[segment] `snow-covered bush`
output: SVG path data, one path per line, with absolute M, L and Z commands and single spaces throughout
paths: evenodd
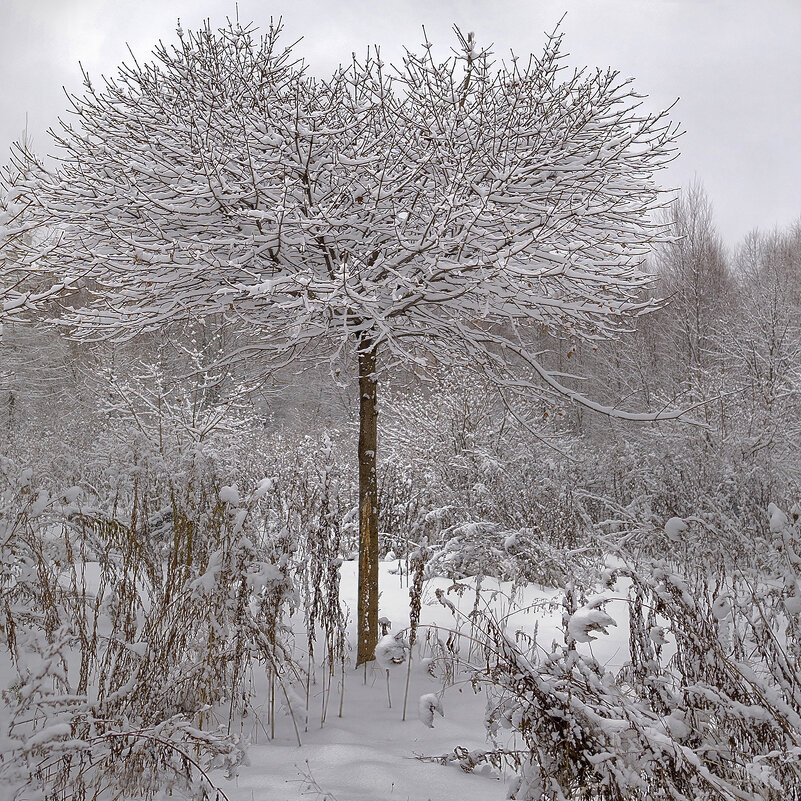
M 489 575 L 519 585 L 535 583 L 547 586 L 562 586 L 572 576 L 582 575 L 588 577 L 593 574 L 593 562 L 597 561 L 598 549 L 588 544 L 581 548 L 570 549 L 553 545 L 539 528 L 524 528 L 510 531 L 490 522 L 480 521 L 452 526 L 441 533 L 444 542 L 432 550 L 432 556 L 427 566 L 427 575 L 441 575 L 458 580 L 468 576 Z M 587 557 L 591 555 L 596 556 L 595 561 Z
M 488 615 L 481 620 L 491 656 L 488 667 L 475 677 L 492 685 L 495 697 L 488 705 L 487 726 L 498 748 L 481 756 L 471 755 L 471 766 L 484 762 L 512 764 L 519 775 L 512 787 L 512 798 L 528 801 L 552 801 L 581 798 L 615 801 L 667 799 L 761 800 L 795 798 L 801 791 L 801 699 L 796 688 L 801 684 L 800 653 L 801 567 L 799 529 L 776 518 L 776 543 L 784 569 L 774 578 L 742 574 L 691 584 L 662 562 L 608 572 L 607 581 L 628 597 L 629 663 L 617 672 L 608 669 L 576 646 L 615 622 L 601 606 L 601 598 L 579 605 L 574 592 L 565 593 L 564 642 L 544 654 L 539 646 L 523 647 Z M 519 746 L 507 746 L 512 732 Z
M 200 797 L 209 787 L 211 769 L 234 770 L 242 757 L 243 725 L 255 687 L 254 665 L 280 686 L 287 679 L 290 640 L 282 616 L 296 601 L 292 580 L 294 548 L 288 536 L 265 536 L 260 509 L 271 488 L 268 479 L 246 494 L 220 483 L 212 460 L 196 448 L 173 470 L 167 511 L 148 519 L 146 499 L 154 497 L 141 475 L 134 481 L 127 514 L 120 505 L 114 513 L 89 503 L 78 487 L 59 493 L 4 461 L 0 515 L 6 643 L 18 678 L 4 696 L 8 722 L 0 777 L 11 787 L 39 787 L 48 798 L 92 797 L 109 783 L 129 795 L 151 796 L 162 787 Z
M 455 371 L 438 376 L 431 386 L 391 394 L 386 402 L 389 407 L 379 485 L 382 503 L 382 528 L 385 549 L 404 556 L 425 538 L 437 552 L 430 570 L 455 577 L 483 573 L 511 579 L 560 583 L 565 569 L 559 562 L 562 555 L 587 544 L 591 524 L 577 504 L 571 486 L 575 479 L 555 451 L 538 439 L 535 432 L 522 426 L 491 385 L 466 371 Z

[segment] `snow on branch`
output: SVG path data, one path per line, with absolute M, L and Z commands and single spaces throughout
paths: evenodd
M 617 336 L 631 318 L 654 307 L 643 299 L 652 278 L 640 268 L 651 246 L 665 234 L 652 215 L 663 203 L 653 175 L 675 157 L 678 130 L 665 113 L 647 114 L 630 83 L 613 71 L 566 71 L 557 35 L 549 39 L 541 56 L 499 65 L 469 37 L 458 34 L 459 49 L 439 63 L 430 44 L 391 70 L 373 53 L 323 80 L 309 77 L 273 28 L 258 42 L 251 29 L 235 26 L 182 34 L 176 47 L 158 46 L 153 63 L 123 65 L 116 76 L 71 98 L 71 116 L 54 136 L 60 155 L 55 168 L 47 168 L 22 146 L 15 153 L 16 199 L 25 212 L 14 225 L 57 233 L 46 250 L 19 243 L 22 265 L 50 271 L 54 285 L 91 277 L 90 303 L 68 315 L 78 337 L 123 339 L 172 321 L 217 315 L 247 330 L 255 350 L 274 359 L 321 345 L 335 355 L 367 338 L 390 366 L 395 360 L 490 360 L 493 351 L 487 337 L 501 330 L 533 372 L 532 384 L 582 400 L 537 366 L 531 333 L 537 329 L 587 342 Z M 502 385 L 512 384 L 512 368 L 497 372 Z

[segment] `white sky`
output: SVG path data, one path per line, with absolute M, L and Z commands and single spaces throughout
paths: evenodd
M 662 177 L 666 186 L 686 185 L 696 176 L 703 182 L 715 206 L 719 227 L 730 245 L 752 229 L 787 225 L 801 217 L 801 0 L 469 0 L 274 0 L 239 0 L 239 18 L 267 27 L 270 15 L 284 18 L 286 41 L 304 37 L 298 49 L 315 73 L 323 73 L 374 43 L 382 44 L 384 60 L 396 60 L 403 44 L 415 48 L 421 40 L 421 25 L 443 53 L 452 43 L 451 24 L 476 33 L 479 44 L 494 43 L 496 54 L 539 52 L 544 36 L 565 12 L 566 45 L 573 66 L 610 66 L 636 78 L 635 88 L 650 95 L 649 103 L 663 108 L 679 98 L 674 114 L 685 130 L 680 146 L 682 155 Z M 126 42 L 141 61 L 159 38 L 173 42 L 178 17 L 185 28 L 198 27 L 207 16 L 216 25 L 237 12 L 231 0 L 0 0 L 0 160 L 5 161 L 11 142 L 22 134 L 27 116 L 29 133 L 37 150 L 50 148 L 44 131 L 67 108 L 62 85 L 75 92 L 80 89 L 79 59 L 93 77 L 110 72 L 127 56 Z

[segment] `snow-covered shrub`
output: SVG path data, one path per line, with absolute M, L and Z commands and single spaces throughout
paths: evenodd
M 169 512 L 147 517 L 148 502 L 158 494 L 140 476 L 133 481 L 127 514 L 120 505 L 113 514 L 86 501 L 91 494 L 72 488 L 63 493 L 36 482 L 29 469 L 17 473 L 5 462 L 0 513 L 6 641 L 18 679 L 4 696 L 9 720 L 0 777 L 13 787 L 38 787 L 51 799 L 92 797 L 109 783 L 129 795 L 151 796 L 162 787 L 200 796 L 210 788 L 210 769 L 234 770 L 242 757 L 243 721 L 249 710 L 257 666 L 282 686 L 289 666 L 289 631 L 283 624 L 284 613 L 295 601 L 292 542 L 287 536 L 265 536 L 260 510 L 272 486 L 267 479 L 247 494 L 221 484 L 212 459 L 196 447 L 170 472 Z M 157 516 L 160 529 L 149 526 Z
M 429 728 L 434 728 L 434 712 L 444 718 L 444 710 L 442 701 L 439 695 L 432 693 L 427 693 L 420 696 L 418 703 L 418 718 L 423 724 Z
M 487 726 L 498 747 L 483 757 L 473 755 L 471 765 L 506 760 L 518 773 L 511 796 L 522 801 L 552 801 L 581 798 L 615 801 L 689 799 L 770 801 L 797 797 L 801 791 L 801 714 L 798 611 L 801 607 L 801 565 L 798 530 L 786 525 L 780 533 L 785 569 L 780 581 L 740 576 L 693 586 L 665 564 L 620 569 L 608 575 L 609 584 L 628 584 L 630 663 L 616 674 L 575 646 L 615 621 L 592 598 L 580 607 L 572 591 L 565 593 L 564 642 L 549 652 L 522 646 L 488 615 L 481 616 L 491 658 L 479 678 L 492 686 L 495 696 L 488 706 Z M 519 745 L 512 749 L 506 744 L 513 733 Z
M 467 370 L 439 374 L 431 385 L 389 394 L 383 445 L 384 456 L 380 464 L 381 518 L 383 547 L 403 557 L 425 538 L 437 553 L 430 569 L 454 577 L 487 572 L 500 578 L 556 583 L 561 582 L 566 566 L 559 564 L 562 555 L 587 544 L 591 520 L 585 519 L 571 489 L 571 474 L 557 453 L 537 438 L 536 432 L 521 426 L 513 411 L 506 407 L 494 387 Z
M 379 666 L 384 669 L 389 671 L 406 662 L 407 654 L 409 646 L 405 640 L 402 632 L 395 635 L 389 633 L 382 636 L 375 648 L 375 659 Z
M 316 487 L 312 495 L 312 503 L 304 511 L 315 513 L 305 518 L 305 525 L 297 532 L 302 555 L 300 563 L 304 594 L 303 600 L 308 648 L 306 687 L 306 707 L 308 711 L 311 684 L 318 661 L 315 657 L 315 644 L 319 628 L 323 639 L 323 651 L 319 663 L 322 669 L 323 703 L 320 719 L 321 725 L 325 722 L 334 674 L 338 666 L 344 675 L 347 648 L 346 635 L 346 615 L 340 600 L 340 567 L 342 563 L 342 500 L 339 496 L 333 443 L 328 433 L 323 433 L 320 444 L 316 476 Z
M 626 537 L 626 548 L 647 557 L 671 560 L 683 569 L 698 565 L 766 568 L 770 548 L 754 547 L 754 537 L 762 542 L 768 533 L 763 511 L 778 489 L 775 472 L 747 464 L 729 449 L 727 441 L 717 445 L 705 443 L 697 431 L 676 429 L 667 438 L 664 432 L 619 431 L 614 447 L 590 446 L 588 452 L 589 462 L 573 493 L 589 519 L 604 532 Z M 689 520 L 690 531 L 677 543 L 664 535 L 664 523 L 672 517 Z M 780 497 L 784 499 L 790 485 L 782 484 Z
M 535 583 L 547 586 L 563 586 L 569 577 L 579 574 L 589 576 L 592 572 L 592 561 L 587 558 L 591 551 L 597 556 L 597 548 L 588 547 L 569 549 L 553 545 L 538 528 L 524 528 L 516 530 L 505 530 L 497 524 L 482 521 L 455 525 L 442 532 L 443 544 L 433 549 L 427 568 L 428 575 L 441 575 L 456 579 L 479 575 L 489 575 L 519 585 Z

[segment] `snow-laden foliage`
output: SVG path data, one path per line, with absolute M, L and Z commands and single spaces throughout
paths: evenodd
M 176 47 L 159 46 L 152 63 L 123 65 L 117 77 L 96 85 L 87 78 L 85 95 L 72 98 L 75 119 L 58 133 L 60 165 L 51 172 L 27 150 L 17 151 L 16 168 L 25 180 L 9 181 L 10 220 L 53 230 L 46 245 L 22 248 L 21 261 L 46 266 L 71 280 L 90 280 L 92 305 L 71 316 L 85 335 L 132 333 L 174 320 L 226 314 L 254 327 L 253 350 L 274 353 L 282 360 L 327 336 L 337 352 L 362 336 L 404 358 L 438 340 L 436 361 L 467 360 L 504 374 L 518 362 L 552 388 L 559 383 L 516 336 L 489 327 L 491 322 L 549 327 L 580 339 L 598 339 L 620 330 L 622 318 L 648 308 L 636 296 L 649 280 L 637 270 L 659 230 L 648 219 L 659 200 L 651 175 L 673 156 L 675 130 L 664 115 L 643 114 L 632 86 L 613 72 L 563 72 L 559 36 L 549 40 L 541 57 L 499 65 L 471 40 L 461 39 L 459 54 L 438 63 L 430 45 L 419 55 L 410 52 L 395 73 L 371 55 L 321 81 L 307 76 L 280 45 L 276 29 L 259 41 L 250 30 L 235 25 L 217 32 L 208 28 L 183 35 Z
M 473 683 L 487 683 L 493 692 L 487 707 L 487 727 L 497 747 L 489 752 L 457 750 L 451 758 L 468 771 L 484 763 L 513 766 L 517 774 L 509 796 L 526 801 L 565 801 L 576 798 L 618 801 L 634 799 L 704 799 L 722 801 L 795 798 L 801 790 L 801 700 L 797 691 L 800 682 L 801 530 L 774 506 L 770 514 L 774 530 L 773 545 L 780 569 L 774 576 L 739 573 L 709 585 L 704 578 L 691 583 L 662 562 L 606 571 L 607 592 L 584 600 L 569 586 L 564 593 L 563 643 L 545 644 L 524 636 L 512 637 L 505 623 L 482 611 L 473 616 L 473 636 L 482 638 L 484 667 L 474 667 Z M 576 644 L 602 637 L 616 621 L 602 606 L 615 596 L 627 598 L 629 641 L 629 662 L 617 671 L 606 668 Z M 513 733 L 516 746 L 507 746 Z
M 444 718 L 444 710 L 441 698 L 436 693 L 427 693 L 420 697 L 418 703 L 418 717 L 421 722 L 429 728 L 434 728 L 434 714 L 436 713 Z
M 375 657 L 378 665 L 387 670 L 391 670 L 395 667 L 403 664 L 406 660 L 406 654 L 408 646 L 404 640 L 402 634 L 398 635 L 386 634 L 380 639 L 375 651 Z
M 2 465 L 2 576 L 5 635 L 17 679 L 4 695 L 7 725 L 1 774 L 7 788 L 41 788 L 48 798 L 92 797 L 110 784 L 118 794 L 151 796 L 165 786 L 201 798 L 213 787 L 210 770 L 234 771 L 245 753 L 238 743 L 254 691 L 252 667 L 258 664 L 278 682 L 284 681 L 289 658 L 283 615 L 297 600 L 292 582 L 293 548 L 286 537 L 266 536 L 257 519 L 271 482 L 263 483 L 242 498 L 232 487 L 220 487 L 211 462 L 199 449 L 175 466 L 166 508 L 148 512 L 152 489 L 140 473 L 133 483 L 129 509 L 114 513 L 96 505 L 92 493 L 76 487 L 60 492 L 5 460 Z

